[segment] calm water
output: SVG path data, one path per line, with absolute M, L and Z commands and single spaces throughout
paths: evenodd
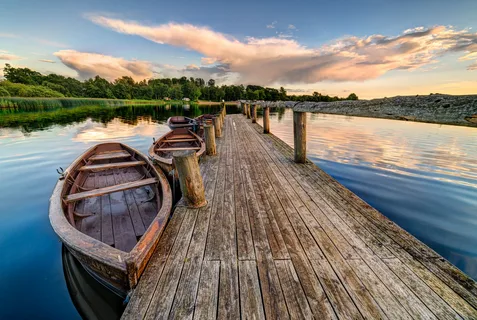
M 24 113 L 0 113 L 0 269 L 0 319 L 11 318 L 75 319 L 79 317 L 68 292 L 62 264 L 61 244 L 48 223 L 48 200 L 58 177 L 55 168 L 66 167 L 89 146 L 111 140 L 122 141 L 146 153 L 152 139 L 169 130 L 163 122 L 173 114 L 197 115 L 212 112 L 214 108 L 152 107 L 96 108 L 95 107 Z M 365 200 L 469 274 L 477 279 L 477 129 L 374 119 L 308 114 L 308 156 L 326 171 Z M 290 109 L 271 113 L 271 131 L 288 143 L 292 143 L 292 115 Z

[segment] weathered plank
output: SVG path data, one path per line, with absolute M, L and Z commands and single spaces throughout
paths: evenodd
M 148 178 L 141 180 L 132 182 L 122 183 L 118 183 L 118 184 L 106 187 L 68 195 L 65 199 L 66 202 L 72 202 L 93 197 L 96 197 L 112 193 L 131 189 L 152 184 L 157 183 L 157 178 Z
M 260 287 L 257 271 L 256 261 L 239 261 L 240 289 L 240 297 L 241 315 L 243 319 L 265 319 L 261 296 Z
M 88 165 L 83 166 L 78 170 L 83 171 L 101 171 L 119 168 L 124 168 L 144 165 L 147 163 L 144 161 L 131 161 L 127 162 L 123 162 L 109 163 L 104 164 Z
M 123 150 L 117 150 L 119 151 L 115 151 L 100 153 L 96 154 L 90 157 L 89 160 L 94 161 L 103 160 L 107 160 L 120 159 L 127 158 L 131 156 L 127 151 Z
M 211 319 L 215 319 L 217 316 L 218 291 L 220 268 L 220 261 L 212 261 L 204 260 L 202 263 L 201 275 L 199 285 L 195 308 L 194 319 L 206 320 Z

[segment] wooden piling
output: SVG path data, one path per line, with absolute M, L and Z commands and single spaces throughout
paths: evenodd
M 219 116 L 215 117 L 214 118 L 214 123 L 215 133 L 215 137 L 220 138 L 222 136 L 221 131 L 221 120 Z
M 215 131 L 214 126 L 210 124 L 206 124 L 205 126 L 204 124 L 204 135 L 206 146 L 206 154 L 209 155 L 216 155 L 216 148 L 215 135 Z
M 257 117 L 257 107 L 259 106 L 255 105 L 254 105 L 252 109 L 252 123 L 256 123 Z
M 242 114 L 245 115 L 246 115 L 246 106 L 248 106 L 244 103 L 242 103 Z
M 296 163 L 305 163 L 306 161 L 306 112 L 299 112 L 293 111 L 294 135 L 294 158 Z
M 263 132 L 265 133 L 269 133 L 270 131 L 270 123 L 269 114 L 270 108 L 269 107 L 265 107 L 263 110 Z
M 251 119 L 251 109 L 250 111 L 251 106 L 252 105 L 248 104 L 247 105 L 246 111 L 247 119 Z
M 180 186 L 183 198 L 189 207 L 197 208 L 205 206 L 207 202 L 205 196 L 205 191 L 196 153 L 194 150 L 187 150 L 185 151 L 177 151 L 173 153 L 173 159 L 175 167 L 178 172 Z

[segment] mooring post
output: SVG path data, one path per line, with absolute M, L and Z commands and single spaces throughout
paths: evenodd
M 221 138 L 221 121 L 219 116 L 215 117 L 214 117 L 213 121 L 214 123 L 215 133 L 215 137 L 219 138 L 220 136 Z
M 252 112 L 252 123 L 256 123 L 257 117 L 257 109 L 258 105 L 255 104 L 253 107 Z
M 267 105 L 263 110 L 263 132 L 265 133 L 269 133 L 270 131 L 270 124 L 269 113 L 270 109 Z
M 246 115 L 246 103 L 242 103 L 241 106 L 242 104 L 242 114 L 245 115 Z
M 293 111 L 294 135 L 294 158 L 296 163 L 305 163 L 306 161 L 306 112 L 299 112 Z
M 197 208 L 205 206 L 207 202 L 205 197 L 205 193 L 202 176 L 201 175 L 197 156 L 195 151 L 191 150 L 184 151 L 177 151 L 173 153 L 173 159 L 175 167 L 178 172 L 180 187 L 182 194 L 182 196 L 189 207 Z
M 250 111 L 251 105 L 249 104 L 247 104 L 247 108 L 245 109 L 247 109 L 246 113 L 247 117 L 247 119 L 251 119 L 251 109 Z
M 216 149 L 215 134 L 215 130 L 213 125 L 211 124 L 208 124 L 204 125 L 204 134 L 206 146 L 206 154 L 209 155 L 216 155 Z

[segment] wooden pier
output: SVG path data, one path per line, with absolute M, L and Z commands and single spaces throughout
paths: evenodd
M 294 160 L 294 150 L 272 134 L 263 134 L 263 128 L 243 115 L 227 115 L 217 145 L 215 156 L 205 156 L 201 162 L 201 169 L 208 205 L 198 209 L 177 206 L 144 273 L 137 286 L 123 315 L 123 319 L 167 319 L 279 319 L 477 319 L 477 284 L 435 252 L 378 212 L 309 161 L 298 165 Z

